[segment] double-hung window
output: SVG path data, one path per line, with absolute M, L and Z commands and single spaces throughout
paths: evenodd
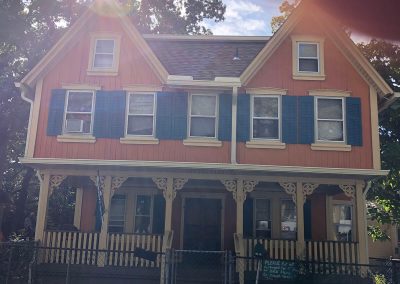
M 216 138 L 217 129 L 217 117 L 218 97 L 215 95 L 201 94 L 192 94 L 191 97 L 189 116 L 190 123 L 189 129 L 190 137 L 197 137 Z
M 93 117 L 94 103 L 94 92 L 90 91 L 68 91 L 66 98 L 63 132 L 65 134 L 91 134 L 92 132 Z
M 126 204 L 125 195 L 114 195 L 111 201 L 110 211 L 109 218 L 109 224 L 108 228 L 109 232 L 115 232 L 120 233 L 124 232 L 125 222 L 125 208 Z
M 154 136 L 155 112 L 155 97 L 154 93 L 133 93 L 128 95 L 127 111 L 126 132 L 127 136 L 133 135 L 134 136 Z
M 118 70 L 119 65 L 120 43 L 120 36 L 111 34 L 93 34 L 91 37 L 90 52 L 88 68 L 88 75 L 116 75 Z
M 280 117 L 281 102 L 280 96 L 252 96 L 252 118 L 251 122 L 252 124 L 251 131 L 252 135 L 252 139 L 259 139 L 280 140 L 280 130 L 281 126 Z
M 255 199 L 254 213 L 255 219 L 255 235 L 256 237 L 267 238 L 271 238 L 272 221 L 271 214 L 271 204 L 269 199 Z
M 335 240 L 340 241 L 352 241 L 352 225 L 353 220 L 352 215 L 353 208 L 352 205 L 346 204 L 336 204 L 334 205 L 333 206 L 333 216 L 334 236 Z
M 318 142 L 345 142 L 345 129 L 344 104 L 344 99 L 342 98 L 331 97 L 327 98 L 317 97 L 316 100 L 316 136 Z
M 97 69 L 97 68 L 101 69 L 102 68 L 109 69 L 113 68 L 114 64 L 115 50 L 115 40 L 113 39 L 96 39 L 95 44 L 94 56 L 93 63 L 93 68 Z
M 134 233 L 141 234 L 150 234 L 152 231 L 152 220 L 153 196 L 151 195 L 136 195 L 135 207 L 134 216 Z
M 298 72 L 308 72 L 319 73 L 320 71 L 319 43 L 309 42 L 299 42 L 297 43 L 298 53 Z

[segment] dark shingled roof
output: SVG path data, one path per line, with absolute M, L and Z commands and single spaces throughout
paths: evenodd
M 239 77 L 246 68 L 262 49 L 268 41 L 269 37 L 232 37 L 226 38 L 219 36 L 153 36 L 145 35 L 144 38 L 166 69 L 170 75 L 192 76 L 196 80 L 214 80 L 215 77 Z M 237 48 L 240 60 L 233 60 L 236 53 Z

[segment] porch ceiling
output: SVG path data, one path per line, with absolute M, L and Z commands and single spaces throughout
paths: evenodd
M 313 178 L 336 179 L 371 180 L 388 174 L 387 170 L 362 169 L 309 167 L 289 166 L 261 165 L 239 164 L 205 163 L 158 161 L 107 160 L 79 159 L 32 158 L 20 158 L 21 163 L 34 168 L 41 170 L 57 171 L 61 170 L 66 171 L 65 174 L 77 175 L 78 172 L 82 175 L 89 174 L 96 174 L 98 170 L 105 172 L 115 173 L 116 171 L 119 175 L 134 176 L 145 176 L 150 174 L 183 175 L 196 179 L 206 178 L 213 179 L 240 177 L 253 177 L 262 180 L 268 177 Z

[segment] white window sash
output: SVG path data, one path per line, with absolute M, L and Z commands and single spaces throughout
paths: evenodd
M 96 69 L 109 69 L 114 67 L 115 61 L 115 46 L 116 44 L 115 39 L 109 38 L 99 38 L 95 40 L 94 53 L 92 67 Z M 105 67 L 103 67 L 95 66 L 96 58 L 97 55 L 112 55 L 112 61 L 111 66 Z M 108 40 L 113 41 L 113 48 L 111 53 L 107 52 L 97 52 L 97 47 L 98 41 L 102 41 L 100 40 Z
M 320 71 L 320 44 L 317 42 L 298 42 L 297 45 L 297 58 L 298 56 L 297 65 L 297 71 L 300 73 L 319 73 Z M 303 44 L 313 44 L 317 46 L 317 56 L 315 57 L 300 56 L 300 45 Z M 300 59 L 312 59 L 317 60 L 317 71 L 301 71 L 300 68 Z
M 346 130 L 345 117 L 344 98 L 340 97 L 316 97 L 315 100 L 316 101 L 315 106 L 315 115 L 316 119 L 315 128 L 315 139 L 317 142 L 324 143 L 342 143 L 346 142 Z M 318 139 L 319 135 L 318 130 L 318 126 L 320 121 L 335 122 L 341 122 L 343 131 L 342 135 L 343 139 L 334 141 L 320 140 Z M 319 118 L 318 107 L 319 100 L 341 100 L 342 114 L 342 115 L 341 119 L 323 119 Z
M 135 235 L 136 231 L 136 218 L 139 217 L 149 217 L 149 230 L 148 234 L 152 234 L 153 232 L 153 224 L 154 196 L 153 194 L 152 194 L 139 193 L 135 194 L 133 213 L 133 232 Z M 148 215 L 140 214 L 136 214 L 137 210 L 137 204 L 139 195 L 140 196 L 146 196 L 150 197 L 150 211 Z
M 94 111 L 95 97 L 95 93 L 94 91 L 82 90 L 68 90 L 67 93 L 65 100 L 64 114 L 63 121 L 63 134 L 72 134 L 71 132 L 67 132 L 65 128 L 66 126 L 66 119 L 68 114 L 90 114 L 90 119 L 91 117 L 90 124 L 90 129 L 89 133 L 78 133 L 74 132 L 73 134 L 76 135 L 91 135 L 93 132 L 93 125 Z M 71 93 L 80 93 L 78 92 L 87 93 L 91 93 L 92 97 L 91 106 L 91 111 L 89 112 L 82 112 L 68 111 L 69 99 L 70 92 Z
M 194 138 L 207 138 L 212 139 L 217 137 L 218 129 L 217 130 L 218 122 L 217 124 L 218 112 L 218 106 L 219 104 L 218 95 L 210 94 L 192 94 L 190 95 L 189 114 L 189 124 L 188 122 L 189 127 L 188 131 L 189 135 L 187 136 Z M 215 97 L 215 104 L 214 115 L 193 115 L 192 112 L 193 96 L 202 96 Z M 214 136 L 210 137 L 206 136 L 193 136 L 191 135 L 192 123 L 192 118 L 210 118 L 214 119 Z
M 125 120 L 125 137 L 154 137 L 155 133 L 156 121 L 156 95 L 153 93 L 137 92 L 139 93 L 127 93 L 126 104 L 126 115 L 127 113 Z M 139 114 L 131 113 L 129 109 L 131 95 L 135 96 L 136 95 L 144 95 L 153 96 L 153 113 L 151 114 Z M 129 118 L 130 116 L 137 117 L 153 117 L 152 122 L 153 120 L 152 127 L 152 134 L 146 135 L 142 135 L 128 134 L 128 130 Z
M 281 115 L 281 96 L 271 95 L 252 95 L 251 98 L 250 112 L 251 118 L 250 124 L 251 139 L 256 140 L 257 140 L 280 141 L 281 139 L 282 126 Z M 263 120 L 278 120 L 278 138 L 273 139 L 263 138 L 255 138 L 254 135 L 253 131 L 254 123 L 254 119 Z M 278 100 L 278 108 L 277 117 L 272 117 L 266 116 L 264 117 L 254 116 L 254 98 L 277 98 Z

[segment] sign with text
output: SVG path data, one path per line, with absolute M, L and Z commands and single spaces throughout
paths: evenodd
M 262 273 L 263 279 L 267 280 L 276 279 L 294 279 L 297 277 L 298 273 L 298 267 L 296 263 L 291 261 L 275 260 L 265 260 L 264 262 L 263 269 Z

